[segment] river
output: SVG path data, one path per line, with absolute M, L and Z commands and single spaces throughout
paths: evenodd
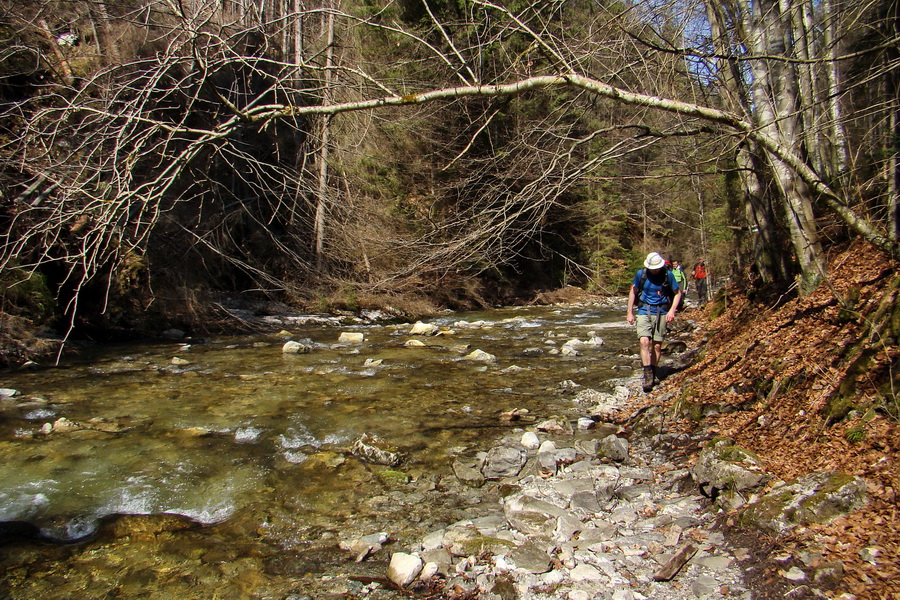
M 497 504 L 496 495 L 474 492 L 454 478 L 453 458 L 487 450 L 495 440 L 538 419 L 572 412 L 572 385 L 608 390 L 610 380 L 633 375 L 636 366 L 634 333 L 624 324 L 624 306 L 523 307 L 450 314 L 426 320 L 442 329 L 440 336 L 410 336 L 411 324 L 348 320 L 342 323 L 290 321 L 277 333 L 92 348 L 57 367 L 0 373 L 0 387 L 19 391 L 0 403 L 0 533 L 3 537 L 1 590 L 6 598 L 283 598 L 354 597 L 369 590 L 364 582 L 382 576 L 387 553 L 359 564 L 339 546 L 348 537 L 385 532 L 395 550 L 433 530 Z M 360 461 L 347 450 L 363 433 L 378 436 L 407 458 L 393 469 Z M 284 354 L 282 345 L 296 339 L 314 347 L 309 353 Z M 566 341 L 593 339 L 575 354 L 562 351 Z M 361 333 L 362 343 L 339 343 L 341 333 Z M 516 410 L 526 415 L 520 422 L 505 420 L 503 414 Z M 471 353 L 477 349 L 495 356 L 493 361 L 476 360 Z M 412 338 L 425 345 L 409 347 Z

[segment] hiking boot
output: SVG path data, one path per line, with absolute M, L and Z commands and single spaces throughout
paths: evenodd
M 658 386 L 661 382 L 661 381 L 659 377 L 658 372 L 656 367 L 653 367 L 652 382 L 653 386 Z
M 654 381 L 654 374 L 652 368 L 648 367 L 645 367 L 643 373 L 642 388 L 645 393 L 649 392 L 653 389 Z

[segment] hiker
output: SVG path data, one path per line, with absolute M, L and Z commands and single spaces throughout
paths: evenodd
M 692 271 L 692 278 L 695 280 L 699 306 L 703 306 L 708 299 L 707 296 L 707 283 L 708 271 L 703 258 L 701 258 Z
M 640 340 L 640 354 L 643 370 L 642 387 L 644 392 L 649 392 L 659 382 L 657 367 L 661 354 L 661 349 L 666 333 L 666 325 L 675 319 L 675 308 L 681 300 L 682 291 L 673 273 L 665 267 L 665 261 L 657 252 L 651 252 L 645 259 L 644 268 L 637 271 L 630 290 L 627 308 L 627 323 L 637 325 L 637 333 Z M 637 313 L 633 312 L 637 306 Z
M 684 296 L 687 291 L 687 277 L 685 274 L 679 260 L 672 260 L 672 272 L 679 287 L 682 291 L 682 298 L 676 307 L 676 312 L 682 310 L 684 307 Z

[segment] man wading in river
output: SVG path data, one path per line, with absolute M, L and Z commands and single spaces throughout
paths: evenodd
M 661 347 L 666 335 L 666 325 L 675 319 L 676 309 L 682 297 L 682 290 L 673 274 L 666 268 L 664 259 L 657 252 L 651 252 L 646 258 L 643 269 L 638 270 L 630 290 L 627 309 L 627 320 L 629 324 L 637 323 L 637 333 L 640 340 L 640 354 L 643 367 L 642 387 L 644 392 L 649 392 L 658 383 L 657 368 L 661 354 Z M 634 308 L 637 301 L 637 316 L 635 317 Z

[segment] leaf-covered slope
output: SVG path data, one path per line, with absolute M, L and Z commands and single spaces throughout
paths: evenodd
M 804 528 L 777 542 L 786 550 L 824 552 L 824 560 L 842 560 L 846 572 L 841 587 L 862 598 L 900 597 L 900 520 L 897 515 L 900 474 L 895 450 L 900 446 L 900 401 L 897 396 L 900 317 L 897 298 L 900 281 L 894 260 L 860 241 L 830 257 L 829 280 L 811 294 L 774 307 L 751 303 L 743 293 L 721 294 L 700 319 L 697 342 L 705 342 L 701 358 L 669 381 L 679 390 L 672 400 L 700 415 L 697 404 L 719 404 L 724 410 L 703 423 L 713 434 L 733 437 L 739 445 L 758 454 L 767 469 L 785 481 L 813 471 L 836 470 L 863 477 L 867 481 L 870 500 L 864 508 L 831 524 Z

